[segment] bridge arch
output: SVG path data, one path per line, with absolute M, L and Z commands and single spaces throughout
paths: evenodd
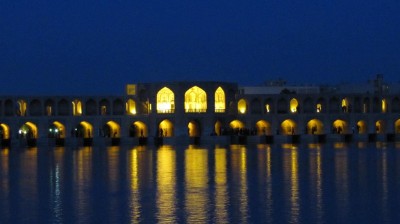
M 347 122 L 343 120 L 338 119 L 334 121 L 332 125 L 332 132 L 336 134 L 343 134 L 348 133 L 348 124 Z
M 10 129 L 8 125 L 4 123 L 1 123 L 0 126 L 0 139 L 10 139 Z
M 296 133 L 296 129 L 297 127 L 296 122 L 290 119 L 285 119 L 281 124 L 280 129 L 280 133 L 283 135 L 292 135 Z
M 65 138 L 65 127 L 62 123 L 58 121 L 54 121 L 50 126 L 48 132 L 48 137 L 51 138 Z
M 38 131 L 37 127 L 34 123 L 30 122 L 27 122 L 21 126 L 18 132 L 20 138 L 35 139 L 37 139 L 38 135 Z
M 200 124 L 197 120 L 193 120 L 188 123 L 188 135 L 191 137 L 196 137 L 201 136 L 201 131 Z
M 86 121 L 81 121 L 72 131 L 72 135 L 79 138 L 92 138 L 93 136 L 93 127 L 90 123 Z
M 324 133 L 324 129 L 322 121 L 321 121 L 317 119 L 311 119 L 307 124 L 307 134 L 313 134 L 311 135 L 318 134 L 322 134 Z
M 357 122 L 356 127 L 356 133 L 361 134 L 366 134 L 368 131 L 367 127 L 367 123 L 363 120 L 361 120 Z
M 172 122 L 170 120 L 166 119 L 159 123 L 158 136 L 163 137 L 173 137 L 174 135 L 174 126 Z
M 385 133 L 386 129 L 385 122 L 383 120 L 379 120 L 375 122 L 376 133 L 378 134 L 382 134 Z
M 271 133 L 271 124 L 268 122 L 264 120 L 260 120 L 256 122 L 256 125 L 257 135 L 270 135 Z
M 101 130 L 102 134 L 101 132 L 102 137 L 115 138 L 119 138 L 120 136 L 120 126 L 117 122 L 113 121 L 108 121 L 108 122 L 104 124 Z

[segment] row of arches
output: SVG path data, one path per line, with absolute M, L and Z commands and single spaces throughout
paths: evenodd
M 335 96 L 329 98 L 323 97 L 314 98 L 309 96 L 303 97 L 299 99 L 295 97 L 281 96 L 283 97 L 271 97 L 266 99 L 258 98 L 254 98 L 250 99 L 244 98 L 239 99 L 237 106 L 237 110 L 239 114 L 247 114 L 245 113 L 257 114 L 266 113 L 264 114 L 273 113 L 283 114 L 286 113 L 385 113 L 389 112 L 396 113 L 400 112 L 400 97 L 394 97 L 389 100 L 387 98 L 377 97 L 362 97 L 360 96 L 340 98 Z
M 361 134 L 365 134 L 369 133 L 369 129 L 367 121 L 363 120 L 359 120 L 353 126 L 346 121 L 339 119 L 335 120 L 331 123 L 327 124 L 318 119 L 312 119 L 300 125 L 291 119 L 286 119 L 280 123 L 277 127 L 273 127 L 270 122 L 263 120 L 257 121 L 253 127 L 248 128 L 245 123 L 239 120 L 233 120 L 226 126 L 220 121 L 216 121 L 210 135 L 276 135 L 274 134 L 283 135 L 306 134 L 316 135 L 321 134 L 345 134 L 350 133 Z M 80 122 L 77 126 L 73 127 L 69 134 L 63 123 L 56 121 L 49 126 L 47 138 L 64 138 L 68 137 L 85 138 L 101 137 L 112 138 L 121 138 L 121 125 L 114 121 L 109 121 L 95 131 L 92 124 L 86 121 Z M 39 137 L 37 125 L 31 122 L 26 122 L 18 129 L 17 138 L 35 139 Z M 149 131 L 148 127 L 143 121 L 134 121 L 129 128 L 129 137 L 144 137 L 153 136 Z M 154 136 L 162 137 L 174 137 L 174 124 L 170 120 L 166 119 L 161 121 L 155 131 Z M 187 135 L 191 137 L 197 137 L 206 134 L 199 121 L 193 120 L 187 123 Z M 10 139 L 12 134 L 9 126 L 4 123 L 0 123 L 0 139 Z M 387 125 L 384 120 L 377 120 L 374 124 L 374 133 L 381 134 L 386 133 Z M 395 134 L 400 133 L 400 118 L 393 123 Z

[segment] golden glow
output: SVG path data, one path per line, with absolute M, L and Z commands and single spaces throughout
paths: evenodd
M 176 151 L 172 147 L 168 146 L 161 146 L 157 151 L 157 197 L 156 202 L 158 210 L 157 216 L 157 220 L 161 223 L 176 223 L 175 216 L 176 218 L 176 206 L 177 202 L 176 195 Z
M 387 103 L 386 99 L 382 99 L 382 113 L 386 113 L 387 111 Z
M 134 149 L 128 151 L 128 180 L 130 184 L 130 189 L 131 193 L 130 198 L 130 214 L 131 222 L 134 223 L 139 223 L 141 211 L 140 212 L 141 204 L 139 198 L 139 180 L 140 182 L 139 173 L 139 158 L 138 160 L 139 149 L 135 148 L 132 148 Z
M 73 116 L 77 116 L 82 115 L 82 105 L 81 101 L 76 99 L 77 100 L 75 100 L 72 102 Z
M 342 112 L 348 112 L 349 107 L 349 103 L 347 99 L 348 98 L 343 98 L 342 101 Z
M 157 113 L 174 113 L 175 108 L 174 95 L 173 91 L 166 87 L 163 87 L 162 89 L 158 91 L 157 96 Z
M 281 134 L 286 135 L 292 135 L 296 133 L 296 124 L 293 120 L 289 119 L 286 120 L 281 123 Z
M 18 133 L 23 137 L 34 138 L 36 139 L 38 136 L 38 132 L 37 127 L 34 123 L 30 122 L 26 122 L 25 124 L 21 126 Z
M 323 134 L 323 124 L 320 120 L 316 119 L 314 119 L 310 120 L 307 124 L 307 134 Z
M 184 104 L 186 113 L 194 113 L 192 112 L 201 113 L 205 113 L 207 109 L 207 96 L 206 92 L 202 89 L 196 86 L 194 86 L 185 92 L 185 102 Z
M 215 135 L 220 136 L 222 134 L 222 130 L 220 129 L 222 129 L 222 125 L 220 121 L 217 121 L 214 126 Z
M 108 121 L 106 124 L 109 126 L 110 130 L 110 134 L 112 134 L 112 137 L 116 138 L 120 137 L 120 128 L 119 124 L 113 121 Z
M 290 194 L 289 195 L 288 202 L 290 205 L 290 215 L 289 220 L 290 218 L 290 223 L 299 223 L 300 208 L 299 185 L 299 175 L 298 171 L 299 167 L 298 160 L 298 153 L 297 149 L 296 149 L 285 152 L 284 158 L 284 172 L 285 178 L 288 182 L 289 183 L 286 187 Z
M 136 102 L 132 99 L 128 99 L 126 103 L 126 113 L 129 115 L 135 115 L 137 113 L 136 106 Z
M 198 123 L 195 121 L 191 121 L 190 123 L 189 121 L 188 128 L 188 133 L 190 137 L 195 137 L 200 136 L 200 132 Z
M 225 112 L 225 94 L 222 88 L 220 87 L 219 86 L 215 92 L 215 112 L 217 113 L 221 113 Z
M 395 121 L 395 132 L 396 134 L 400 133 L 400 119 L 399 119 Z
M 208 150 L 204 149 L 197 148 L 193 149 L 189 148 L 185 150 L 185 210 L 187 215 L 186 219 L 187 223 L 197 223 L 195 222 L 205 223 L 207 219 L 207 208 L 209 204 L 209 200 L 208 195 L 206 190 L 208 185 Z
M 26 116 L 27 103 L 23 100 L 18 100 L 17 103 L 18 106 L 17 111 L 17 115 L 22 116 Z
M 161 122 L 160 121 L 159 128 L 159 136 L 162 137 L 170 137 L 174 136 L 173 133 L 173 126 L 172 122 L 166 119 Z
M 216 147 L 214 152 L 215 162 L 215 174 L 214 178 L 215 182 L 215 205 L 216 223 L 227 223 L 228 219 L 228 215 L 227 211 L 228 207 L 228 202 L 227 197 L 228 199 L 227 178 L 227 150 L 224 148 L 220 148 Z
M 148 135 L 148 130 L 146 124 L 140 121 L 137 121 L 133 123 L 133 125 L 135 129 L 135 135 L 132 137 L 147 137 Z
M 92 147 L 82 147 L 77 150 L 73 150 L 73 164 L 72 169 L 76 169 L 72 172 L 74 173 L 73 178 L 74 183 L 77 183 L 75 190 L 74 188 L 73 200 L 77 202 L 75 205 L 78 210 L 85 213 L 90 211 L 89 205 L 90 204 L 86 203 L 89 197 L 87 193 L 87 189 L 94 186 L 91 186 L 92 180 L 92 173 L 93 169 L 92 162 Z
M 1 127 L 0 132 L 2 138 L 0 138 L 1 139 L 9 139 L 10 137 L 10 131 L 9 126 L 3 123 L 1 123 L 0 126 Z
M 244 99 L 240 99 L 238 102 L 238 112 L 241 114 L 245 114 L 247 109 L 247 104 L 245 100 Z
M 244 128 L 244 126 L 243 122 L 242 122 L 238 120 L 233 120 L 235 121 L 230 122 L 230 128 L 235 129 L 239 129 Z
M 357 133 L 358 132 L 359 134 L 363 134 L 367 133 L 367 129 L 366 122 L 362 120 L 358 121 L 357 123 L 355 132 Z
M 257 135 L 270 135 L 271 133 L 271 127 L 270 123 L 264 120 L 260 120 L 256 123 Z
M 53 131 L 59 138 L 65 138 L 65 128 L 63 124 L 57 121 L 56 121 L 54 122 L 53 123 L 54 127 L 55 125 L 55 129 L 51 131 Z
M 52 106 L 48 105 L 46 107 L 46 114 L 47 116 L 51 116 L 52 114 Z
M 385 128 L 384 121 L 382 120 L 378 120 L 375 124 L 376 129 L 376 133 L 380 134 L 385 133 Z
M 290 100 L 290 111 L 293 113 L 297 113 L 298 111 L 298 105 L 299 107 L 297 99 L 293 98 Z
M 107 147 L 107 160 L 108 170 L 107 168 L 108 174 L 108 184 L 109 190 L 110 192 L 114 192 L 118 191 L 118 182 L 121 178 L 120 177 L 120 173 L 118 169 L 119 165 L 119 153 L 120 151 L 118 146 L 109 146 L 111 147 Z
M 315 198 L 315 202 L 311 202 L 316 204 L 316 209 L 318 220 L 319 218 L 318 223 L 322 223 L 323 221 L 319 219 L 321 219 L 323 211 L 323 185 L 322 187 L 323 178 L 322 165 L 321 150 L 319 147 L 317 150 L 309 154 L 310 160 L 310 165 L 309 170 L 312 187 L 311 197 L 308 199 L 311 201 Z
M 265 107 L 267 113 L 270 113 L 270 104 L 266 104 Z
M 319 113 L 322 111 L 322 106 L 319 102 L 316 107 L 316 112 Z
M 84 138 L 92 138 L 93 136 L 93 128 L 91 124 L 85 121 L 83 121 L 79 124 L 81 125 L 83 129 L 83 133 L 82 134 Z
M 339 134 L 346 134 L 347 132 L 347 122 L 338 119 L 333 122 L 333 129 L 334 133 Z

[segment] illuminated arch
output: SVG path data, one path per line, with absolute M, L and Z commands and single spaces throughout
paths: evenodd
M 377 134 L 381 134 L 385 133 L 385 122 L 382 120 L 378 120 L 378 122 L 377 120 L 375 124 L 376 132 Z
M 337 134 L 344 134 L 348 133 L 348 125 L 346 121 L 338 119 L 333 122 L 333 132 Z
M 198 122 L 194 120 L 193 120 L 188 123 L 188 135 L 191 137 L 197 137 L 201 135 L 200 126 L 199 122 Z
M 381 107 L 382 110 L 381 111 L 382 113 L 386 113 L 388 108 L 387 100 L 386 99 L 382 99 L 381 101 L 381 105 L 382 109 Z
M 92 125 L 89 122 L 83 121 L 81 122 L 80 122 L 78 126 L 74 129 L 73 129 L 72 133 L 75 137 L 82 138 L 92 138 L 93 136 L 93 129 Z
M 65 138 L 65 126 L 61 123 L 57 121 L 54 121 L 50 126 L 48 132 L 48 137 L 53 138 Z
M 101 135 L 104 137 L 113 138 L 119 138 L 120 136 L 120 125 L 114 121 L 108 121 L 103 127 L 101 131 L 102 131 Z
M 102 99 L 99 103 L 99 107 L 98 109 L 99 113 L 97 114 L 104 115 L 109 115 L 110 113 L 110 103 L 107 99 Z
M 260 121 L 256 122 L 257 135 L 270 135 L 271 133 L 271 127 L 270 123 L 264 120 L 258 120 Z
M 220 121 L 216 121 L 214 127 L 214 133 L 212 133 L 218 136 L 222 135 L 222 123 Z
M 26 101 L 22 100 L 18 100 L 17 103 L 17 115 L 20 116 L 24 116 L 26 115 L 27 105 Z
M 76 100 L 72 101 L 72 112 L 73 116 L 77 116 L 82 115 L 82 104 L 80 100 L 74 99 Z
M 173 91 L 166 87 L 163 87 L 162 89 L 158 91 L 157 96 L 157 113 L 174 113 L 175 108 L 175 104 L 174 95 Z
M 218 113 L 224 113 L 226 108 L 225 95 L 225 94 L 224 90 L 220 87 L 219 86 L 215 92 L 215 112 Z
M 185 112 L 189 113 L 193 112 L 197 112 L 205 113 L 207 109 L 207 97 L 206 92 L 202 89 L 196 86 L 194 86 L 185 92 Z
M 137 112 L 136 106 L 136 102 L 132 99 L 128 99 L 126 103 L 126 113 L 129 115 L 135 115 Z
M 347 113 L 348 111 L 349 113 L 349 106 L 350 108 L 349 102 L 347 98 L 343 98 L 342 101 L 341 105 L 342 111 L 343 112 Z
M 47 116 L 50 116 L 54 115 L 54 101 L 50 99 L 47 99 L 45 102 L 44 114 Z
M 170 137 L 174 136 L 173 130 L 174 131 L 173 123 L 167 119 L 166 119 L 161 122 L 160 121 L 159 128 L 159 132 L 158 132 L 160 137 Z
M 10 130 L 9 126 L 3 123 L 1 123 L 0 126 L 0 139 L 9 139 L 10 137 Z
M 244 128 L 245 127 L 244 123 L 238 120 L 235 120 L 231 121 L 229 125 L 231 129 L 236 130 L 234 131 L 239 131 L 239 130 Z
M 399 119 L 395 121 L 395 132 L 396 134 L 400 134 L 400 119 Z
M 286 135 L 292 135 L 296 133 L 296 129 L 297 125 L 296 124 L 293 120 L 289 119 L 284 120 L 281 124 L 281 134 Z
M 133 123 L 130 128 L 129 135 L 131 137 L 148 137 L 148 129 L 145 123 L 144 123 L 140 121 L 137 121 Z
M 356 129 L 356 133 L 361 134 L 363 134 L 367 133 L 367 126 L 365 121 L 363 120 L 361 120 L 357 122 Z
M 292 98 L 290 101 L 290 109 L 291 113 L 297 113 L 298 111 L 299 106 L 298 102 L 296 98 Z
M 241 98 L 238 102 L 238 108 L 237 108 L 239 113 L 241 114 L 245 114 L 247 110 L 247 104 L 246 100 L 242 99 Z
M 34 123 L 30 122 L 26 122 L 26 123 L 22 125 L 18 132 L 20 137 L 31 139 L 36 139 L 38 136 L 38 131 L 37 127 Z
M 307 134 L 323 134 L 324 132 L 323 124 L 320 120 L 316 119 L 311 119 L 307 124 Z
M 316 108 L 316 112 L 319 113 L 324 113 L 326 109 L 326 103 L 324 98 L 319 98 L 317 101 Z

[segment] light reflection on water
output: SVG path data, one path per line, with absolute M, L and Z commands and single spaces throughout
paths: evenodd
M 357 144 L 349 145 L 341 143 L 329 145 L 314 144 L 304 145 L 259 145 L 250 147 L 235 145 L 226 147 L 216 146 L 198 147 L 192 146 L 182 147 L 162 146 L 158 148 L 141 146 L 132 148 L 116 147 L 49 148 L 15 149 L 0 149 L 0 223 L 264 223 L 353 223 L 360 222 L 385 223 L 400 221 L 397 209 L 400 204 L 400 151 L 397 144 Z

